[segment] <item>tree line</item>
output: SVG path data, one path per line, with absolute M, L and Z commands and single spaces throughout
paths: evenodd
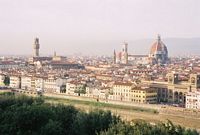
M 0 134 L 3 135 L 96 135 L 158 135 L 198 135 L 197 131 L 195 130 L 186 129 L 180 126 L 175 125 L 169 121 L 166 123 L 161 123 L 153 125 L 141 120 L 129 122 L 124 121 L 119 117 L 114 115 L 109 111 L 96 110 L 88 112 L 82 111 L 77 109 L 72 106 L 60 105 L 54 105 L 45 103 L 42 98 L 35 98 L 23 96 L 17 96 L 10 94 L 0 94 Z

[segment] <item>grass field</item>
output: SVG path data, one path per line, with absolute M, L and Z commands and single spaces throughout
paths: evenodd
M 91 101 L 74 100 L 72 99 L 65 99 L 50 97 L 45 97 L 44 99 L 47 101 L 57 102 L 58 103 L 62 103 L 74 105 L 79 105 L 77 104 L 91 106 L 97 108 L 102 108 L 100 109 L 104 108 L 117 109 L 131 111 L 143 112 L 154 113 L 158 113 L 158 111 L 154 109 L 150 109 L 138 107 L 131 106 L 119 105 L 115 105 L 106 103 Z
M 82 110 L 87 111 L 93 110 L 95 109 L 110 110 L 113 114 L 118 115 L 122 118 L 129 121 L 132 120 L 141 119 L 146 121 L 152 123 L 164 122 L 168 120 L 172 121 L 175 124 L 180 125 L 185 127 L 197 129 L 199 132 L 200 130 L 200 119 L 188 117 L 186 116 L 180 116 L 164 114 L 159 114 L 159 112 L 158 111 L 154 109 L 150 109 L 139 107 L 128 106 L 120 105 L 115 105 L 106 103 L 102 103 L 93 101 L 86 101 L 70 99 L 63 98 L 49 97 L 45 97 L 44 96 L 45 102 L 53 104 L 59 104 L 72 105 Z
M 75 107 L 84 111 L 89 111 L 97 109 L 108 110 L 110 110 L 113 114 L 118 115 L 123 119 L 126 120 L 130 121 L 133 120 L 141 119 L 151 123 L 165 122 L 168 120 L 172 121 L 175 124 L 183 126 L 189 128 L 198 129 L 196 130 L 200 131 L 200 118 L 198 117 L 192 117 L 189 115 L 171 114 L 163 113 L 159 113 L 158 110 L 154 109 L 145 108 L 138 106 L 132 106 L 120 105 L 105 103 L 94 101 L 88 101 L 75 99 L 71 99 L 67 97 L 63 98 L 61 97 L 43 96 L 44 99 L 46 103 L 54 104 L 58 104 L 71 105 L 75 106 Z M 31 96 L 33 95 L 29 95 L 27 96 Z

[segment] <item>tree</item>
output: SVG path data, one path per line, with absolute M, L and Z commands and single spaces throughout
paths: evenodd
M 82 85 L 81 85 L 73 92 L 78 93 L 79 97 L 80 95 L 81 94 L 85 94 L 86 92 L 86 84 Z
M 43 127 L 42 127 L 41 131 L 41 135 L 64 135 L 63 130 L 61 127 L 63 127 L 60 125 L 62 124 L 57 121 L 54 121 L 50 119 L 48 123 Z
M 32 98 L 24 96 L 5 95 L 0 95 L 0 135 L 29 135 L 27 134 L 35 135 L 69 135 L 96 135 L 94 134 L 103 135 L 198 135 L 198 132 L 196 130 L 186 129 L 180 126 L 175 125 L 169 121 L 165 123 L 161 123 L 152 125 L 144 121 L 140 120 L 129 122 L 124 121 L 119 118 L 111 113 L 110 111 L 94 110 L 87 113 L 83 111 L 78 110 L 72 106 L 56 105 L 46 104 L 42 98 Z
M 9 76 L 5 76 L 4 80 L 4 84 L 7 86 L 11 85 L 10 84 L 10 80 Z

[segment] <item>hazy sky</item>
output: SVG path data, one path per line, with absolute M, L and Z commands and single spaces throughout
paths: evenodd
M 41 54 L 53 54 L 54 50 L 59 54 L 65 55 L 81 52 L 84 54 L 107 54 L 112 53 L 114 48 L 120 48 L 123 41 L 132 41 L 145 38 L 155 38 L 158 33 L 164 38 L 172 37 L 179 38 L 187 38 L 200 37 L 200 0 L 0 0 L 0 54 L 32 54 L 32 48 L 33 40 L 36 36 L 40 38 L 41 50 Z M 141 46 L 135 45 L 130 45 L 132 48 Z

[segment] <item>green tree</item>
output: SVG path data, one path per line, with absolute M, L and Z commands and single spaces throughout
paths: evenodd
M 54 121 L 50 119 L 48 123 L 46 125 L 42 127 L 41 131 L 41 135 L 64 135 L 63 129 L 61 128 L 62 126 L 60 125 L 62 124 L 56 121 Z
M 9 76 L 5 76 L 4 80 L 4 84 L 7 86 L 11 85 L 10 84 L 10 77 Z
M 56 105 L 46 104 L 42 98 L 33 98 L 22 96 L 9 95 L 3 94 L 5 95 L 0 95 L 0 135 L 63 135 L 93 135 L 97 134 L 102 135 L 198 135 L 198 132 L 196 130 L 186 129 L 180 126 L 175 126 L 172 122 L 168 121 L 165 123 L 161 123 L 153 125 L 141 120 L 138 120 L 130 122 L 122 121 L 118 116 L 112 115 L 110 111 L 95 110 L 87 113 L 83 111 L 78 110 L 72 106 Z
M 78 86 L 76 90 L 73 92 L 78 93 L 79 97 L 81 93 L 82 94 L 85 94 L 86 92 L 86 84 Z

